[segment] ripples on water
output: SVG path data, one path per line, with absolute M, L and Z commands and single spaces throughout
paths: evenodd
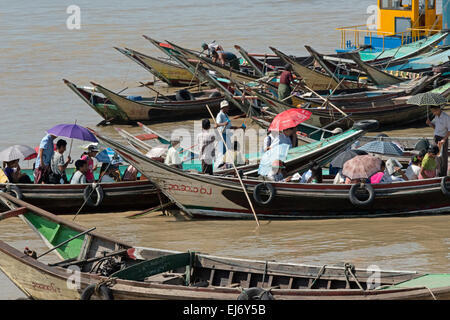
M 161 40 L 170 40 L 190 48 L 198 48 L 202 42 L 216 40 L 229 50 L 237 43 L 251 52 L 269 52 L 269 44 L 290 54 L 307 55 L 302 45 L 307 44 L 322 52 L 331 52 L 339 45 L 340 35 L 334 27 L 366 23 L 366 6 L 374 4 L 374 0 L 354 1 L 339 0 L 333 1 L 272 1 L 266 0 L 228 1 L 148 1 L 140 0 L 129 2 L 114 0 L 85 1 L 64 1 L 42 0 L 16 2 L 0 11 L 0 28 L 2 35 L 0 46 L 0 106 L 2 122 L 0 129 L 0 150 L 12 144 L 19 143 L 36 146 L 47 129 L 59 123 L 69 123 L 77 119 L 79 124 L 93 127 L 102 119 L 64 85 L 60 79 L 66 78 L 78 84 L 89 85 L 89 81 L 95 81 L 114 90 L 137 86 L 137 81 L 151 80 L 153 76 L 114 50 L 113 46 L 129 47 L 145 53 L 161 56 L 141 35 L 145 34 Z M 81 215 L 76 221 L 87 226 L 96 226 L 100 231 L 137 245 L 178 250 L 197 250 L 219 255 L 305 263 L 328 264 L 350 261 L 362 266 L 377 264 L 383 268 L 443 272 L 448 272 L 450 257 L 449 218 L 442 216 L 433 217 L 308 221 L 284 221 L 262 222 L 261 230 L 255 231 L 254 221 L 210 221 L 176 222 L 166 217 L 146 217 L 138 221 L 124 219 L 125 213 L 101 215 Z M 41 252 L 45 249 L 38 237 L 17 219 L 0 223 L 1 239 L 20 249 L 29 246 Z M 82 30 L 77 31 L 66 30 L 66 7 L 74 3 L 81 7 Z M 0 272 L 0 299 L 13 298 L 21 294 Z M 192 121 L 155 126 L 166 134 L 174 126 L 192 128 Z M 112 128 L 102 129 L 107 134 L 117 136 Z M 125 127 L 132 132 L 139 132 L 137 128 Z M 75 142 L 74 154 L 81 151 Z M 149 93 L 140 89 L 141 94 Z

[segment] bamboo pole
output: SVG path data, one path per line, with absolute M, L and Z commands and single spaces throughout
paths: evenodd
M 245 194 L 252 211 L 253 214 L 258 227 L 260 227 L 260 224 L 256 214 L 255 210 L 247 192 L 247 191 L 236 167 L 233 161 L 232 164 L 238 178 L 242 188 Z M 217 125 L 215 118 L 212 113 L 210 108 L 206 103 L 206 107 L 212 118 L 215 124 Z M 228 147 L 224 138 L 222 134 L 220 134 L 221 139 L 224 144 L 226 151 L 227 153 L 228 151 Z
M 153 88 L 152 89 L 149 85 L 142 83 L 144 82 L 139 81 L 140 84 L 145 87 L 163 97 L 169 100 L 170 100 L 170 99 L 158 91 Z
M 305 85 L 302 86 L 314 94 L 322 100 L 329 103 L 331 106 L 345 116 L 348 116 L 348 114 L 347 114 L 339 108 L 332 103 L 330 102 L 326 99 L 321 96 L 312 89 Z

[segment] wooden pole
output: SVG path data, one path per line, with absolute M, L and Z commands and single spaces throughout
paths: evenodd
M 144 82 L 139 81 L 139 83 L 143 86 L 156 93 L 169 100 L 170 100 L 170 99 L 158 91 L 152 88 L 148 85 L 143 83 Z
M 331 106 L 345 116 L 349 116 L 346 113 L 332 103 L 330 102 L 326 99 L 321 96 L 313 90 L 307 86 L 305 85 L 302 86 L 314 94 L 322 100 L 329 103 Z
M 253 214 L 258 227 L 260 226 L 260 224 L 256 214 L 255 210 L 243 183 L 243 182 L 235 165 L 233 161 L 232 164 L 238 178 L 242 188 L 245 194 L 252 211 Z M 217 125 L 215 118 L 212 113 L 210 108 L 206 103 L 206 107 L 212 118 L 215 124 Z M 220 134 L 221 139 L 224 144 L 226 151 L 227 153 L 228 151 L 228 147 L 224 138 L 222 134 Z

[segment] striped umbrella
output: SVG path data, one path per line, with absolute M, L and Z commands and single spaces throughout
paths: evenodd
M 360 155 L 362 156 L 357 156 L 349 160 L 344 164 L 342 174 L 352 180 L 361 179 L 368 179 L 374 174 L 380 171 L 382 162 L 379 158 L 369 155 Z
M 431 92 L 425 92 L 427 93 L 423 93 L 417 94 L 409 98 L 407 102 L 409 104 L 421 106 L 440 106 L 446 104 L 447 102 L 446 98 L 445 98 L 441 95 L 437 93 Z
M 33 154 L 35 154 L 35 150 L 32 148 L 28 146 L 24 145 L 14 145 L 12 146 L 7 148 L 0 152 L 0 161 L 10 161 L 20 159 L 24 159 L 29 156 Z
M 401 156 L 404 152 L 403 151 L 399 146 L 392 142 L 378 140 L 376 141 L 372 141 L 364 145 L 357 150 L 362 150 L 367 152 L 374 153 L 389 155 Z

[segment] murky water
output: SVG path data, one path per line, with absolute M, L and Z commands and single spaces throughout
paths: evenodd
M 366 9 L 374 0 L 350 1 L 345 0 L 325 1 L 300 0 L 280 1 L 257 0 L 239 1 L 200 1 L 186 0 L 182 2 L 172 0 L 127 2 L 114 0 L 89 1 L 85 0 L 56 1 L 44 0 L 37 2 L 31 0 L 16 2 L 0 9 L 0 30 L 2 37 L 0 44 L 0 150 L 12 144 L 19 143 L 36 146 L 47 129 L 57 124 L 74 122 L 93 128 L 102 119 L 69 90 L 60 79 L 66 78 L 78 84 L 88 85 L 91 80 L 117 91 L 129 86 L 128 92 L 150 94 L 147 90 L 137 89 L 138 81 L 152 80 L 151 75 L 113 49 L 113 46 L 129 47 L 145 53 L 161 56 L 141 35 L 145 34 L 161 40 L 168 39 L 187 47 L 198 48 L 202 42 L 216 40 L 230 50 L 234 44 L 239 44 L 251 52 L 269 52 L 268 45 L 274 46 L 290 54 L 306 55 L 303 45 L 308 44 L 322 52 L 331 52 L 339 46 L 340 34 L 334 29 L 339 26 L 363 24 L 367 18 Z M 126 213 L 99 215 L 84 215 L 77 218 L 78 222 L 87 226 L 96 226 L 100 231 L 136 245 L 179 250 L 195 250 L 221 255 L 307 263 L 330 264 L 349 261 L 362 266 L 376 264 L 383 268 L 441 272 L 448 272 L 450 265 L 450 218 L 445 216 L 404 218 L 309 221 L 286 221 L 264 222 L 258 231 L 253 221 L 202 221 L 180 222 L 168 217 L 155 216 L 134 220 L 125 219 Z M 17 218 L 0 223 L 0 239 L 22 250 L 26 245 L 40 252 L 46 249 L 38 238 Z M 67 30 L 66 25 L 66 7 L 76 3 L 81 9 L 81 30 Z M 0 272 L 0 299 L 16 298 L 22 293 Z M 192 128 L 192 121 L 155 125 L 160 132 L 168 133 L 175 127 Z M 422 136 L 431 134 L 431 129 L 420 127 L 407 130 L 402 129 L 391 134 Z M 117 136 L 112 127 L 99 129 L 109 135 Z M 74 155 L 81 152 L 80 143 L 74 142 Z M 129 132 L 138 133 L 138 128 L 123 125 Z

